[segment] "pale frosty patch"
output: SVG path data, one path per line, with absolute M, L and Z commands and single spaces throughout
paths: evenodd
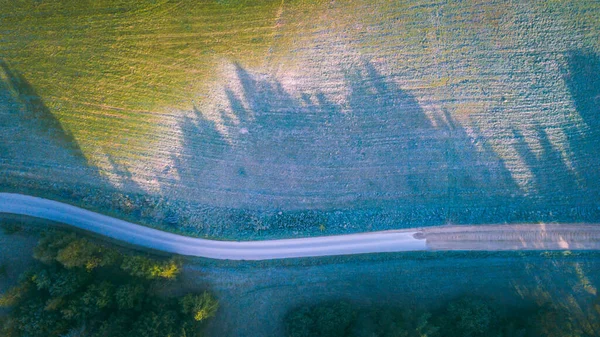
M 121 157 L 112 157 L 100 150 L 94 153 L 94 163 L 99 169 L 102 176 L 108 180 L 110 184 L 120 189 L 139 192 L 158 193 L 164 189 L 164 180 L 175 181 L 179 180 L 175 162 L 182 148 L 182 139 L 179 120 L 183 112 L 172 111 L 161 113 L 161 124 L 156 126 L 151 144 L 140 153 L 126 154 Z

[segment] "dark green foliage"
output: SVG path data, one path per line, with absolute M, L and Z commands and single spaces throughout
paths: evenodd
M 342 337 L 348 335 L 348 331 L 356 315 L 355 309 L 347 303 L 343 302 L 332 302 L 309 309 L 305 308 L 295 312 L 288 318 L 288 329 L 290 332 L 289 336 L 297 337 L 312 336 L 335 337 Z
M 532 327 L 536 334 L 537 335 L 547 337 L 578 337 L 591 336 L 585 333 L 581 327 L 577 323 L 572 315 L 566 315 L 563 311 L 553 307 L 545 306 L 540 309 L 532 319 Z
M 7 220 L 2 220 L 4 221 L 0 223 L 0 228 L 2 229 L 3 233 L 7 235 L 11 235 L 22 231 L 23 227 L 19 224 L 14 222 L 10 222 Z
M 15 337 L 39 337 L 66 336 L 114 337 L 129 336 L 152 337 L 183 337 L 198 336 L 203 322 L 213 316 L 218 306 L 217 302 L 209 293 L 189 294 L 181 298 L 161 298 L 149 290 L 156 288 L 156 281 L 175 280 L 180 266 L 175 260 L 161 261 L 141 256 L 122 255 L 114 249 L 99 245 L 76 235 L 54 232 L 44 237 L 36 249 L 35 257 L 43 263 L 33 271 L 24 273 L 19 284 L 0 297 L 0 306 L 14 308 L 2 323 L 0 336 Z
M 3 263 L 1 264 L 0 265 L 0 278 L 6 277 L 8 274 L 8 269 L 7 264 Z
M 80 267 L 84 267 L 89 270 L 91 270 L 97 267 L 115 264 L 118 260 L 118 257 L 113 250 L 107 250 L 84 239 L 78 239 L 71 242 L 65 247 L 60 250 L 57 255 L 56 260 L 67 268 Z
M 34 257 L 41 262 L 48 264 L 52 264 L 57 262 L 68 269 L 73 268 L 83 268 L 90 272 L 99 267 L 114 266 L 118 266 L 129 275 L 150 280 L 153 279 L 174 279 L 180 271 L 180 263 L 175 259 L 165 261 L 161 261 L 138 255 L 131 255 L 121 256 L 116 250 L 97 244 L 86 239 L 79 237 L 73 233 L 67 234 L 60 232 L 49 232 L 40 241 L 34 252 Z
M 498 318 L 488 305 L 487 303 L 479 299 L 467 298 L 463 298 L 449 304 L 441 319 L 444 323 L 445 330 L 449 336 L 468 337 L 489 336 L 489 333 L 496 324 Z
M 422 337 L 437 336 L 438 328 L 429 322 L 431 315 L 427 313 L 418 314 L 413 312 L 394 308 L 356 308 L 344 302 L 332 302 L 308 308 L 304 307 L 291 313 L 286 320 L 287 329 L 289 337 L 319 336 L 335 336 L 370 337 L 374 336 L 391 337 Z
M 142 307 L 146 291 L 146 290 L 143 284 L 126 284 L 121 286 L 116 290 L 115 294 L 115 298 L 118 309 L 123 310 L 134 310 L 139 311 Z
M 140 337 L 163 336 L 168 336 L 173 335 L 177 329 L 179 318 L 176 311 L 163 309 L 162 308 L 156 311 L 143 311 L 133 325 L 131 335 Z
M 29 278 L 25 277 L 21 283 L 14 287 L 10 289 L 5 293 L 0 296 L 0 307 L 10 307 L 15 305 L 25 300 L 29 296 L 35 293 L 31 290 L 33 290 L 34 286 Z
M 45 310 L 45 305 L 44 300 L 40 297 L 28 299 L 28 300 L 19 304 L 11 314 L 11 319 L 13 320 L 14 336 L 42 337 L 51 336 L 58 336 L 66 332 L 68 328 L 68 322 L 62 318 L 59 312 L 51 310 Z
M 286 320 L 287 329 L 289 337 L 308 337 L 312 335 L 316 325 L 312 314 L 312 310 L 308 308 L 300 308 L 289 315 Z
M 129 274 L 138 277 L 148 279 L 174 279 L 178 274 L 180 269 L 179 262 L 175 260 L 164 261 L 164 262 L 154 260 L 141 256 L 126 256 L 123 260 L 121 268 Z
M 128 337 L 129 330 L 130 326 L 129 317 L 125 315 L 111 314 L 106 320 L 101 323 L 96 332 L 91 335 L 94 337 Z
M 102 266 L 114 265 L 120 262 L 120 257 L 117 251 L 96 244 L 86 239 L 77 237 L 74 233 L 66 234 L 59 232 L 50 232 L 39 243 L 35 250 L 34 257 L 39 260 L 45 263 L 53 263 L 58 262 L 67 268 L 83 267 L 89 271 Z
M 89 283 L 92 276 L 84 271 L 78 270 L 71 271 L 60 267 L 60 266 L 53 265 L 43 269 L 31 276 L 31 280 L 36 286 L 38 290 L 45 290 L 53 297 L 61 297 L 71 295 L 78 292 L 85 287 Z
M 574 313 L 548 305 L 532 308 L 531 303 L 508 311 L 495 307 L 492 302 L 470 297 L 464 297 L 446 304 L 443 308 L 432 313 L 415 311 L 402 307 L 364 307 L 352 306 L 344 302 L 328 302 L 312 307 L 301 307 L 289 313 L 286 319 L 287 337 L 323 337 L 327 336 L 364 337 L 473 337 L 477 336 L 496 337 L 588 337 L 595 336 L 596 327 L 600 327 L 599 322 L 588 322 L 589 328 L 585 328 L 578 324 Z
M 322 307 L 318 307 L 315 311 L 314 319 L 318 330 L 324 336 L 332 336 L 330 337 L 344 336 L 355 316 L 355 312 L 349 304 L 343 302 Z
M 190 317 L 199 322 L 214 316 L 218 308 L 218 303 L 209 293 L 205 292 L 200 295 L 193 294 L 189 294 L 183 297 L 180 302 L 182 309 L 182 313 Z
M 57 259 L 58 252 L 77 239 L 77 237 L 74 233 L 66 234 L 58 232 L 48 232 L 38 243 L 34 251 L 34 258 L 44 263 L 50 264 L 51 263 L 55 263 Z

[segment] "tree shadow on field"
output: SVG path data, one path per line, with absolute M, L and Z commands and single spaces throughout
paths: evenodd
M 406 221 L 414 225 L 450 222 L 456 209 L 464 218 L 467 208 L 495 207 L 513 203 L 517 188 L 503 162 L 482 139 L 471 130 L 471 135 L 446 111 L 425 113 L 413 96 L 385 77 L 368 62 L 362 66 L 348 71 L 346 77 L 346 98 L 342 101 L 334 101 L 323 92 L 289 92 L 274 78 L 250 72 L 236 65 L 236 84 L 224 88 L 228 107 L 218 112 L 220 125 L 195 109 L 192 118 L 183 119 L 183 151 L 176 161 L 181 186 L 193 187 L 206 193 L 202 201 L 234 208 L 277 210 L 327 209 L 334 210 L 378 209 L 367 217 L 373 224 L 359 225 L 364 229 L 378 222 Z M 357 220 L 337 212 L 314 220 L 353 223 Z M 385 220 L 386 212 L 396 214 Z M 471 217 L 481 216 L 478 210 Z M 276 212 L 270 220 L 277 221 Z
M 0 60 L 0 191 L 5 191 L 28 194 L 64 201 L 88 208 L 92 208 L 104 212 L 115 210 L 122 213 L 142 213 L 126 194 L 143 192 L 127 168 L 119 164 L 113 157 L 106 155 L 106 159 L 110 167 L 110 174 L 118 179 L 128 189 L 120 189 L 99 172 L 98 168 L 88 162 L 76 140 L 70 132 L 65 129 L 45 104 L 31 84 L 19 73 Z
M 477 117 L 482 119 L 484 124 L 478 124 L 488 130 L 483 143 L 493 141 L 501 145 L 511 159 L 513 173 L 520 186 L 514 192 L 521 197 L 511 211 L 506 213 L 503 220 L 509 222 L 600 222 L 600 145 L 600 77 L 600 57 L 595 53 L 583 51 L 573 51 L 566 55 L 567 65 L 562 71 L 563 78 L 572 98 L 580 120 L 572 118 L 558 124 L 553 120 L 561 118 L 560 111 L 546 111 L 543 107 L 531 114 L 524 114 L 498 106 L 488 113 Z M 519 122 L 505 127 L 506 121 L 515 118 L 514 114 L 520 118 Z
M 600 57 L 597 53 L 586 51 L 574 51 L 568 54 L 568 68 L 563 73 L 563 77 L 569 89 L 575 104 L 577 111 L 582 119 L 585 131 L 571 134 L 569 139 L 574 159 L 574 171 L 579 173 L 580 185 L 588 200 L 600 203 L 600 75 Z
M 535 195 L 530 197 L 540 199 L 546 203 L 552 200 L 558 201 L 561 198 L 568 198 L 581 192 L 577 182 L 577 178 L 565 163 L 560 152 L 551 143 L 547 130 L 540 125 L 533 125 L 535 135 L 534 138 L 540 143 L 540 151 L 534 152 L 527 143 L 523 134 L 517 129 L 512 130 L 514 139 L 516 143 L 515 148 L 524 162 L 526 167 L 532 170 L 532 180 L 531 185 L 535 187 Z
M 23 129 L 22 133 L 39 132 L 58 145 L 70 151 L 72 155 L 83 158 L 83 154 L 72 135 L 62 127 L 60 123 L 44 104 L 41 98 L 36 92 L 29 82 L 20 74 L 10 69 L 8 65 L 2 60 L 0 60 L 0 78 L 3 86 L 1 101 L 5 103 L 1 124 L 1 128 L 19 127 Z M 2 132 L 5 137 L 15 137 L 9 132 Z M 26 124 L 26 128 L 22 127 Z
M 103 182 L 96 168 L 89 165 L 74 137 L 67 131 L 45 105 L 30 83 L 20 74 L 9 67 L 4 61 L 0 59 L 0 172 L 0 187 L 5 190 L 27 193 L 52 197 L 57 193 L 61 195 L 70 195 L 69 189 L 73 190 L 73 186 L 78 180 Z
M 573 100 L 577 112 L 581 119 L 579 123 L 560 125 L 561 130 L 566 136 L 563 146 L 553 144 L 550 134 L 557 127 L 532 120 L 525 127 L 512 129 L 513 138 L 515 142 L 514 146 L 532 176 L 531 186 L 535 192 L 527 196 L 527 202 L 531 203 L 530 208 L 546 209 L 548 214 L 542 214 L 542 218 L 536 220 L 575 221 L 598 221 L 600 214 L 600 127 L 600 57 L 596 53 L 578 50 L 567 53 L 567 66 L 562 71 L 563 78 Z M 538 149 L 534 149 L 527 142 L 522 130 L 529 131 L 529 137 L 538 144 Z

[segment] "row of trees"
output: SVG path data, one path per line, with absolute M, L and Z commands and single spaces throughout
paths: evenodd
M 180 262 L 174 259 L 159 260 L 140 255 L 123 254 L 115 249 L 92 242 L 73 233 L 49 232 L 41 239 L 33 255 L 40 263 L 33 269 L 22 275 L 19 284 L 0 297 L 0 305 L 11 308 L 9 315 L 1 321 L 0 335 L 8 337 L 50 337 L 54 336 L 87 337 L 128 337 L 132 336 L 149 337 L 180 337 L 201 336 L 201 329 L 204 323 L 215 314 L 219 304 L 210 293 L 188 294 L 179 298 L 159 296 L 156 292 L 164 285 L 175 280 L 180 271 Z
M 493 337 L 587 337 L 596 336 L 600 331 L 600 321 L 590 322 L 584 326 L 578 322 L 572 313 L 549 305 L 541 306 L 532 305 L 515 310 L 506 311 L 494 306 L 488 301 L 476 298 L 464 297 L 446 304 L 444 308 L 433 312 L 419 312 L 397 307 L 378 308 L 370 307 L 357 307 L 345 302 L 326 302 L 315 306 L 298 308 L 290 312 L 286 318 L 287 337 Z

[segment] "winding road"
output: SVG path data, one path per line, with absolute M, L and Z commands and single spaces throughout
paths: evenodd
M 117 219 L 56 201 L 25 195 L 6 193 L 0 193 L 0 213 L 20 214 L 49 220 L 69 225 L 80 229 L 139 246 L 176 254 L 217 259 L 242 260 L 259 260 L 351 254 L 427 250 L 425 239 L 415 239 L 416 231 L 391 231 L 307 238 L 260 241 L 219 241 L 188 237 L 154 229 Z
M 220 241 L 189 237 L 158 230 L 128 222 L 59 202 L 32 196 L 8 193 L 0 193 L 0 213 L 18 214 L 50 220 L 131 244 L 165 252 L 191 256 L 230 260 L 258 260 L 390 252 L 429 250 L 573 250 L 577 249 L 592 250 L 600 249 L 600 226 L 592 224 L 526 224 L 504 225 L 454 226 L 439 226 L 417 229 L 397 230 L 341 235 L 305 238 L 259 241 Z

